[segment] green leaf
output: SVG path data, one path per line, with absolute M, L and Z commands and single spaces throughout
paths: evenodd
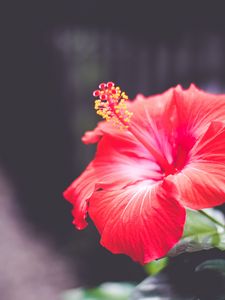
M 83 289 L 79 288 L 75 289 L 73 289 L 65 291 L 62 296 L 61 299 L 64 300 L 75 300 L 86 299 L 84 298 L 85 296 L 85 291 Z
M 225 232 L 223 232 L 219 234 L 220 240 L 218 244 L 219 245 L 216 245 L 217 248 L 223 251 L 225 250 Z
M 223 259 L 215 259 L 211 260 L 208 260 L 202 263 L 195 268 L 195 272 L 200 273 L 198 274 L 202 277 L 203 274 L 208 274 L 208 278 L 207 283 L 208 287 L 210 287 L 210 289 L 207 293 L 204 289 L 203 291 L 211 298 L 209 299 L 220 300 L 225 300 L 225 260 Z M 211 273 L 211 279 L 209 276 Z M 211 293 L 211 295 L 208 294 Z
M 191 300 L 195 299 L 195 298 L 183 295 L 179 295 L 172 287 L 169 279 L 166 275 L 161 273 L 153 277 L 149 277 L 147 278 L 136 287 L 134 291 L 131 295 L 129 299 L 130 300 L 154 300 L 158 299 L 163 300 Z
M 215 209 L 211 209 L 203 210 L 211 217 L 209 218 L 204 215 L 199 211 L 196 211 L 187 209 L 187 217 L 183 236 L 182 238 L 169 253 L 168 256 L 175 256 L 180 254 L 184 252 L 192 252 L 196 251 L 205 250 L 215 247 L 225 251 L 225 231 L 223 227 L 217 224 L 210 218 L 214 218 L 218 222 L 224 224 L 224 215 L 219 211 Z
M 157 274 L 163 270 L 168 264 L 169 260 L 168 257 L 164 257 L 164 258 L 153 261 L 145 265 L 144 268 L 146 272 L 148 275 L 152 275 L 152 276 Z
M 129 283 L 118 283 L 108 282 L 100 285 L 99 287 L 91 289 L 83 289 L 81 288 L 69 290 L 65 292 L 62 296 L 62 300 L 128 300 L 129 296 L 133 290 L 135 286 Z
M 129 300 L 225 300 L 225 279 L 224 275 L 225 267 L 225 260 L 210 260 L 212 261 L 207 261 L 198 266 L 195 271 L 187 275 L 182 270 L 173 277 L 173 274 L 164 272 L 152 277 L 149 277 L 137 286 L 131 295 Z M 177 276 L 179 276 L 179 281 L 177 280 Z
M 211 259 L 213 260 L 208 260 L 204 262 L 197 266 L 195 270 L 196 272 L 208 270 L 212 270 L 217 272 L 221 274 L 221 275 L 225 277 L 225 259 Z

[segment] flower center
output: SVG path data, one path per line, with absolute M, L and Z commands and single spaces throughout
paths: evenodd
M 107 121 L 112 121 L 113 125 L 123 130 L 125 129 L 130 131 L 136 139 L 140 141 L 147 149 L 151 153 L 158 163 L 162 170 L 165 175 L 173 174 L 177 171 L 174 166 L 168 163 L 167 159 L 143 138 L 136 126 L 130 126 L 130 121 L 133 113 L 128 111 L 126 101 L 128 100 L 128 96 L 123 92 L 121 92 L 121 89 L 112 82 L 102 83 L 99 85 L 99 89 L 94 91 L 93 94 L 94 97 L 98 97 L 100 99 L 95 100 L 95 107 L 97 114 L 104 118 Z
M 115 83 L 111 82 L 106 83 L 108 84 L 102 83 L 99 86 L 99 90 L 95 90 L 92 95 L 100 98 L 95 101 L 95 108 L 98 115 L 99 115 L 108 121 L 112 121 L 115 126 L 121 129 L 125 129 L 129 127 L 130 119 L 133 113 L 129 112 L 127 109 L 126 101 L 128 97 L 125 92 L 121 92 L 120 87 L 115 87 Z

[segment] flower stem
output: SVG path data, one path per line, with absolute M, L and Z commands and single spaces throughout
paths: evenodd
M 223 227 L 224 230 L 225 226 L 225 225 L 220 222 L 204 211 L 203 210 L 199 210 L 199 214 L 200 213 L 209 219 L 216 224 L 222 227 Z

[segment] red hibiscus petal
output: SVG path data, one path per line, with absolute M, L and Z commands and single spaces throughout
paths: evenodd
M 223 121 L 225 117 L 225 95 L 218 95 L 206 93 L 198 89 L 192 84 L 189 89 L 183 90 L 181 86 L 172 88 L 160 95 L 156 95 L 145 98 L 144 96 L 138 95 L 135 101 L 130 104 L 130 109 L 133 113 L 130 125 L 138 134 L 170 163 L 175 163 L 177 168 L 180 169 L 184 166 L 187 153 L 191 150 L 197 139 L 205 133 L 211 121 Z
M 96 184 L 107 184 L 118 189 L 134 183 L 141 180 L 148 179 L 153 181 L 157 181 L 162 179 L 159 166 L 155 163 L 147 150 L 137 141 L 126 135 L 121 134 L 116 137 L 107 135 L 104 136 L 99 143 L 95 159 L 90 164 L 82 174 L 68 187 L 64 193 L 65 198 L 74 205 L 73 213 L 74 219 L 74 223 L 78 229 L 84 229 L 87 225 L 86 218 L 88 205 L 88 201 L 94 190 Z
M 89 214 L 101 234 L 101 244 L 113 253 L 117 254 L 121 253 L 126 254 L 134 260 L 143 264 L 163 256 L 175 245 L 182 236 L 185 219 L 185 209 L 181 206 L 177 200 L 177 195 L 176 191 L 171 183 L 165 182 L 162 184 L 152 184 L 147 181 L 143 181 L 134 185 L 129 186 L 123 189 L 111 190 L 107 188 L 94 193 L 90 200 Z
M 118 189 L 118 185 L 122 187 L 135 183 L 135 182 L 147 179 L 154 181 L 162 180 L 163 176 L 159 167 L 145 147 L 131 136 L 120 135 L 116 137 L 112 136 L 105 135 L 99 143 L 95 159 L 93 163 L 94 168 L 98 178 L 98 183 L 110 184 Z
M 174 89 L 174 96 L 177 110 L 179 130 L 182 130 L 182 133 L 188 132 L 197 138 L 204 134 L 207 129 L 210 122 L 214 120 L 215 121 L 223 121 L 225 116 L 225 95 L 211 94 L 203 91 L 197 88 L 192 84 L 187 90 L 183 90 L 180 85 Z
M 180 192 L 181 198 L 181 203 L 186 206 L 193 209 L 200 209 L 212 207 L 223 204 L 225 201 L 225 131 L 225 124 L 221 122 L 212 122 L 205 134 L 197 142 L 189 153 L 189 161 L 186 166 L 178 175 L 170 176 Z
M 88 201 L 92 194 L 94 190 L 96 180 L 96 176 L 93 169 L 92 164 L 91 162 L 89 165 L 83 173 L 65 190 L 63 194 L 64 198 L 74 205 L 73 211 L 72 212 L 74 217 L 74 221 L 73 222 L 76 227 L 76 228 L 80 230 L 85 228 L 87 225 L 86 218 L 88 206 Z
M 174 137 L 172 133 L 176 123 L 176 114 L 174 100 L 174 93 L 172 88 L 160 95 L 154 95 L 146 98 L 142 95 L 138 95 L 134 101 L 131 104 L 129 108 L 133 113 L 130 123 L 130 128 L 139 136 L 155 149 L 159 153 L 166 158 L 169 163 L 172 163 L 173 158 L 172 156 L 172 152 L 174 140 Z
M 82 138 L 82 142 L 85 144 L 90 144 L 97 143 L 104 134 L 105 133 L 107 133 L 113 135 L 117 136 L 116 135 L 121 133 L 121 131 L 113 126 L 110 122 L 102 121 L 100 122 L 99 122 L 97 126 L 94 130 L 85 132 L 84 136 Z

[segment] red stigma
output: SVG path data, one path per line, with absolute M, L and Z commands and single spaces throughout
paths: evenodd
M 93 93 L 94 98 L 95 97 L 98 97 L 100 95 L 100 91 L 99 90 L 95 90 Z
M 98 97 L 102 100 L 107 100 L 107 95 L 106 94 L 102 94 Z
M 108 82 L 107 84 L 107 88 L 110 89 L 116 85 L 112 82 Z
M 109 99 L 111 95 L 116 95 L 117 93 L 117 89 L 116 91 L 115 84 L 112 82 L 108 82 L 106 83 L 101 83 L 99 86 L 99 90 L 95 90 L 93 93 L 94 98 L 95 97 L 99 97 L 99 99 L 104 101 Z
M 106 90 L 104 89 L 108 86 L 104 83 L 102 83 L 99 85 L 99 89 L 104 90 Z

